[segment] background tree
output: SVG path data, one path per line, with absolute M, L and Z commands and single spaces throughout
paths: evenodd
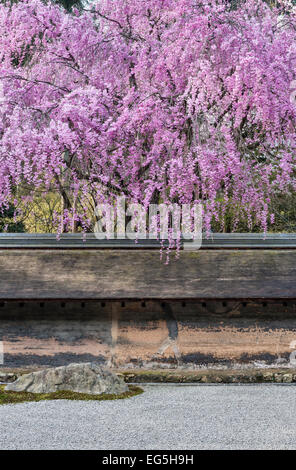
M 291 96 L 290 84 L 295 78 L 295 12 L 291 2 L 280 1 L 275 7 L 253 0 L 241 2 L 230 10 L 228 1 L 162 0 L 102 0 L 80 10 L 73 8 L 71 16 L 59 6 L 34 0 L 25 0 L 12 5 L 6 3 L 0 7 L 0 80 L 2 84 L 0 159 L 0 204 L 5 205 L 12 196 L 12 187 L 24 187 L 31 194 L 38 190 L 59 192 L 63 199 L 62 216 L 57 215 L 61 230 L 79 225 L 85 230 L 90 229 L 93 222 L 89 211 L 99 202 L 113 202 L 115 195 L 125 195 L 130 201 L 143 203 L 146 207 L 150 202 L 187 203 L 202 201 L 205 209 L 205 226 L 209 230 L 214 219 L 224 226 L 225 212 L 231 208 L 233 215 L 230 229 L 235 229 L 240 220 L 248 220 L 250 229 L 254 220 L 265 230 L 272 215 L 269 211 L 271 196 L 295 189 L 295 125 L 296 109 Z
M 17 220 L 15 207 L 14 206 L 10 204 L 7 208 L 2 209 L 0 213 L 0 232 L 25 232 L 25 227 L 22 221 Z

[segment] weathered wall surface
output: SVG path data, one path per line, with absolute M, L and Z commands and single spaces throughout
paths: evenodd
M 296 250 L 202 250 L 191 252 L 182 251 L 178 260 L 172 252 L 169 266 L 165 265 L 165 261 L 160 261 L 159 250 L 38 250 L 0 250 L 0 300 L 29 299 L 82 299 L 86 300 L 113 299 L 191 299 L 292 298 L 296 299 Z
M 141 367 L 145 368 L 182 366 L 188 368 L 217 367 L 253 367 L 257 365 L 270 366 L 278 364 L 289 366 L 293 364 L 296 347 L 296 303 L 292 301 L 185 301 L 165 302 L 147 301 L 63 302 L 0 302 L 0 339 L 3 343 L 4 355 L 4 363 L 1 367 L 30 367 L 66 364 L 72 362 L 94 361 L 111 364 L 118 367 Z

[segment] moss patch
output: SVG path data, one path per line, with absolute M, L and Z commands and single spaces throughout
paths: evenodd
M 260 369 L 236 370 L 224 370 L 214 369 L 190 371 L 178 369 L 174 370 L 132 370 L 121 371 L 121 375 L 127 383 L 214 383 L 288 383 L 296 383 L 296 369 L 280 368 Z
M 60 391 L 52 393 L 42 394 L 38 394 L 25 392 L 21 392 L 5 391 L 5 385 L 0 385 L 0 405 L 5 404 L 11 404 L 27 402 L 38 402 L 44 400 L 75 400 L 94 401 L 113 400 L 129 398 L 143 393 L 143 390 L 139 387 L 131 385 L 129 386 L 129 390 L 119 395 L 111 394 L 91 395 L 87 394 L 68 391 Z

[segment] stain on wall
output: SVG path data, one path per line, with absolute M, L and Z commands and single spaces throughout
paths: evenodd
M 292 365 L 296 355 L 296 302 L 268 301 L 222 301 L 161 302 L 157 301 L 99 302 L 1 302 L 0 307 L 0 339 L 3 343 L 4 361 L 0 367 L 27 367 L 63 365 L 72 362 L 94 361 L 111 366 L 121 367 L 166 368 L 180 367 L 196 369 L 205 367 L 238 368 L 259 366 Z

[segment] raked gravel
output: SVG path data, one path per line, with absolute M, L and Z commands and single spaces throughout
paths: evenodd
M 189 385 L 185 386 L 171 385 L 144 386 L 145 393 L 130 399 L 114 401 L 91 402 L 61 400 L 0 406 L 0 449 L 103 449 L 107 450 L 156 449 L 162 450 L 211 449 L 296 449 L 296 386 L 288 385 L 262 384 L 264 385 Z

